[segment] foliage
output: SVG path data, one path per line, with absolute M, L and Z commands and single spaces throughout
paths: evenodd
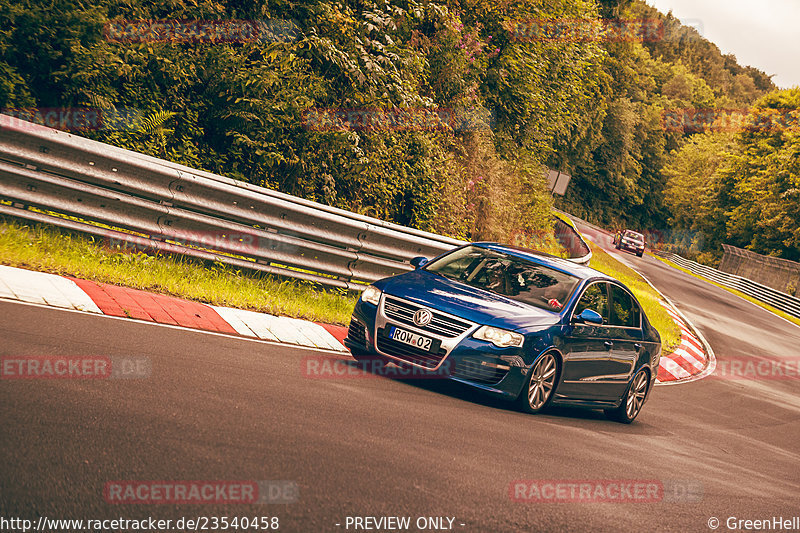
M 468 239 L 502 240 L 547 247 L 552 201 L 542 174 L 546 165 L 574 175 L 567 194 L 557 205 L 596 222 L 654 228 L 673 223 L 702 232 L 714 230 L 714 243 L 729 238 L 761 250 L 791 256 L 786 247 L 797 245 L 788 222 L 795 212 L 772 205 L 794 199 L 793 171 L 779 171 L 773 181 L 759 174 L 754 162 L 740 161 L 736 168 L 751 177 L 743 185 L 727 174 L 719 174 L 720 191 L 708 192 L 708 202 L 725 195 L 727 212 L 716 211 L 695 222 L 675 210 L 686 208 L 679 172 L 692 168 L 681 157 L 699 157 L 689 134 L 665 130 L 661 115 L 666 108 L 745 106 L 774 88 L 768 76 L 725 55 L 691 28 L 637 0 L 578 0 L 505 2 L 442 0 L 305 0 L 294 4 L 224 0 L 175 0 L 157 5 L 139 0 L 0 0 L 0 107 L 96 107 L 109 111 L 134 110 L 139 118 L 121 127 L 90 132 L 96 139 L 390 221 Z M 107 23 L 125 20 L 248 20 L 290 23 L 292 30 L 245 42 L 184 42 L 170 38 L 123 43 L 106 37 Z M 651 42 L 515 39 L 513 27 L 529 19 L 597 20 L 601 17 L 652 18 L 664 22 L 665 37 Z M 457 119 L 439 128 L 319 128 L 309 125 L 309 112 L 332 109 L 395 113 L 435 109 L 459 117 L 482 109 L 493 117 L 481 127 Z M 778 139 L 744 140 L 755 158 Z M 794 148 L 787 148 L 769 164 L 777 170 Z M 761 203 L 747 203 L 755 190 Z
M 727 240 L 732 244 L 746 247 L 758 253 L 776 256 L 796 261 L 800 260 L 800 129 L 798 125 L 800 105 L 800 88 L 772 92 L 759 100 L 754 107 L 752 114 L 757 116 L 761 125 L 766 117 L 771 117 L 772 127 L 756 127 L 752 130 L 746 130 L 738 135 L 736 155 L 730 157 L 730 165 L 723 174 L 723 191 L 730 191 L 727 197 Z M 786 121 L 788 113 L 792 113 L 794 117 Z

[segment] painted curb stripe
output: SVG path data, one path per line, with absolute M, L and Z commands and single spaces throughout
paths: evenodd
M 19 269 L 13 269 L 9 267 L 2 267 L 2 275 L 6 284 L 18 299 L 26 302 L 47 305 L 47 303 L 41 295 L 40 284 L 40 278 L 34 274 L 41 274 Z
M 231 334 L 237 334 L 236 330 L 210 307 L 204 304 L 144 291 L 77 279 L 72 280 L 95 302 L 102 313 L 113 316 L 134 318 L 147 321 Z
M 335 326 L 326 326 L 303 320 L 205 304 L 135 289 L 4 266 L 0 265 L 0 297 L 35 304 L 74 309 L 123 318 L 132 318 L 158 323 L 250 337 L 348 353 L 337 335 L 332 334 L 330 329 L 337 332 L 347 329 Z
M 682 347 L 677 348 L 674 353 L 674 354 L 687 362 L 692 366 L 698 370 L 702 370 L 705 366 L 705 362 L 697 359 L 691 354 Z
M 155 322 L 176 325 L 180 324 L 161 306 L 156 298 L 154 298 L 152 294 L 138 294 L 137 301 L 141 306 L 152 318 Z
M 232 312 L 244 323 L 246 327 L 252 331 L 255 337 L 266 340 L 274 341 L 278 341 L 278 338 L 269 330 L 267 321 L 263 314 L 247 310 L 231 309 Z
M 671 354 L 662 355 L 658 373 L 658 380 L 662 382 L 678 381 L 696 375 L 704 371 L 706 367 L 707 357 L 700 342 L 681 317 L 665 302 L 661 302 L 661 304 L 681 330 L 681 343 Z
M 93 302 L 74 282 L 61 276 L 4 266 L 0 266 L 0 297 L 24 301 L 29 303 L 42 304 L 69 309 L 73 309 L 95 313 L 101 313 L 100 309 Z
M 89 296 L 72 280 L 64 277 L 57 276 L 50 279 L 58 287 L 71 303 L 73 308 L 77 310 L 95 313 L 102 314 L 101 310 Z
M 681 379 L 690 377 L 692 375 L 676 363 L 673 359 L 669 358 L 661 358 L 661 365 L 663 365 L 664 369 L 676 379 Z
M 238 315 L 236 311 L 239 311 L 232 308 L 216 306 L 211 306 L 219 315 L 235 329 L 238 334 L 251 337 L 258 337 L 244 322 Z
M 103 314 L 120 317 L 126 316 L 119 305 L 109 296 L 103 291 L 101 286 L 96 282 L 74 278 L 70 278 L 79 288 L 85 292 L 90 299 L 96 304 Z
M 342 345 L 344 344 L 344 340 L 347 336 L 348 332 L 348 328 L 343 326 L 339 326 L 320 323 L 316 323 L 323 328 L 338 342 Z

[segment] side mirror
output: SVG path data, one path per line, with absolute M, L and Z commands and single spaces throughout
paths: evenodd
M 580 314 L 575 316 L 574 319 L 576 322 L 580 322 L 589 324 L 602 325 L 603 323 L 603 319 L 601 315 L 597 312 L 589 308 L 583 310 Z
M 416 269 L 418 269 L 425 265 L 428 261 L 427 257 L 419 256 L 410 260 L 410 264 Z

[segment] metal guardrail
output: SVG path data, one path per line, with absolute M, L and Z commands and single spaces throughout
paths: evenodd
M 10 201 L 11 205 L 0 205 L 0 213 L 97 236 L 112 243 L 185 255 L 350 289 L 363 289 L 365 283 L 413 269 L 408 262 L 414 256 L 436 256 L 465 242 L 394 224 L 283 194 L 272 190 L 179 165 L 45 127 L 0 115 L 0 198 Z
M 743 277 L 727 273 L 668 252 L 654 251 L 655 254 L 665 258 L 695 274 L 699 275 L 726 287 L 734 289 L 795 317 L 800 318 L 800 298 L 797 298 Z
M 416 256 L 434 257 L 466 242 L 368 217 L 102 143 L 0 114 L 0 200 L 0 214 L 92 235 L 112 245 L 184 255 L 223 263 L 231 266 L 308 280 L 336 287 L 359 290 L 378 279 L 411 270 L 410 259 Z M 590 255 L 572 260 L 586 263 Z

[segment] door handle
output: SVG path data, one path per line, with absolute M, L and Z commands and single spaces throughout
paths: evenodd
M 605 348 L 610 350 L 613 346 L 613 342 L 609 341 L 605 341 L 604 344 Z

